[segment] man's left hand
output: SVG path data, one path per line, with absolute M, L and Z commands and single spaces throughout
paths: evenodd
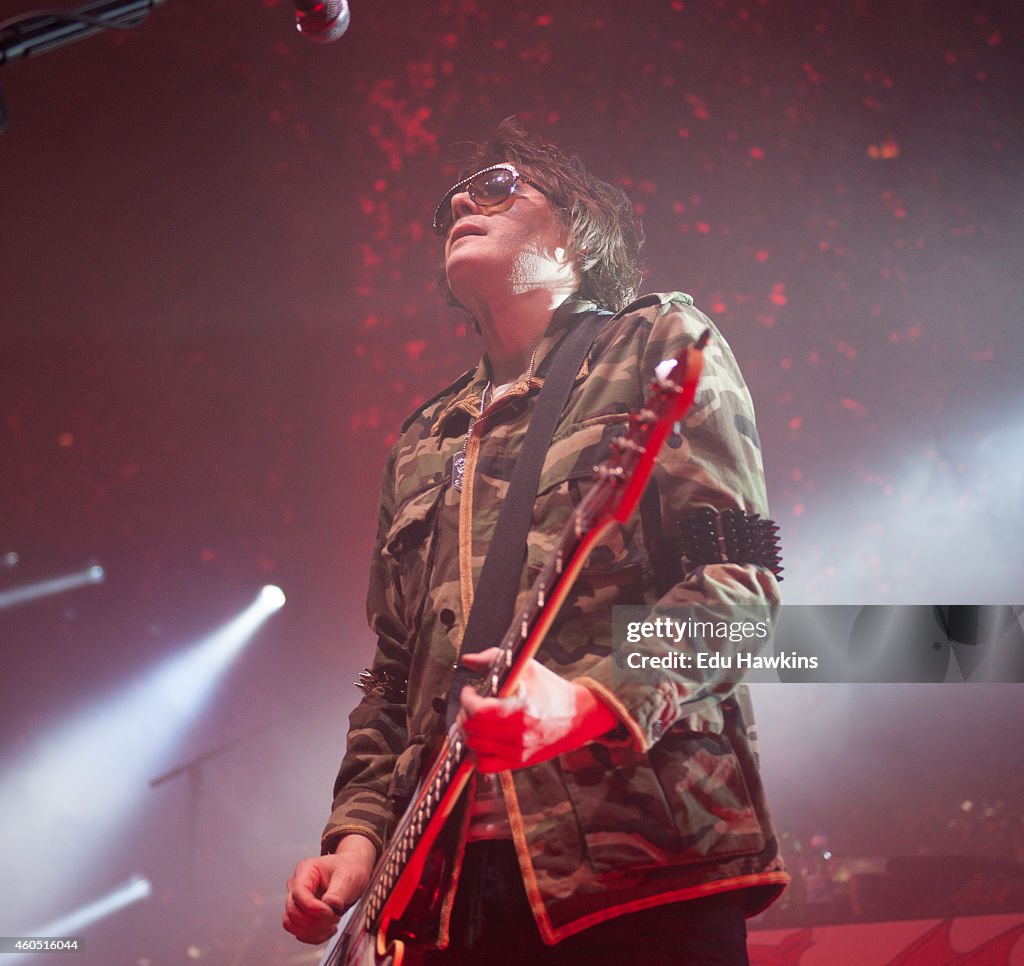
M 477 769 L 485 774 L 532 765 L 581 746 L 613 729 L 618 721 L 614 713 L 589 689 L 559 676 L 535 660 L 530 660 L 522 673 L 514 696 L 499 699 L 480 697 L 472 687 L 464 687 L 460 695 L 461 711 L 460 718 L 470 749 L 475 753 Z M 462 664 L 474 671 L 486 671 L 498 653 L 496 647 L 482 652 L 463 655 Z

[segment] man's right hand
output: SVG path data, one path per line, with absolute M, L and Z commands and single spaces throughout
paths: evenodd
M 300 861 L 288 881 L 283 928 L 301 941 L 317 945 L 330 939 L 344 910 L 362 895 L 376 862 L 376 847 L 370 839 L 358 834 L 350 834 L 341 839 L 334 854 Z

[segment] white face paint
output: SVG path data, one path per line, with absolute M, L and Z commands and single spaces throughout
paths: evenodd
M 486 289 L 497 280 L 505 280 L 515 295 L 548 288 L 574 290 L 580 281 L 574 265 L 566 256 L 566 232 L 546 196 L 530 186 L 521 185 L 508 203 L 495 208 L 480 209 L 463 193 L 453 199 L 455 222 L 446 242 L 446 268 L 449 284 L 455 296 L 465 303 L 474 288 Z
M 523 249 L 515 258 L 509 278 L 513 292 L 517 295 L 551 286 L 553 280 L 558 288 L 574 282 L 574 265 L 567 259 L 565 248 L 557 247 L 551 252 L 540 251 L 534 248 Z

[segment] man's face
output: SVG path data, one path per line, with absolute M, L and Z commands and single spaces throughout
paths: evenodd
M 513 194 L 496 206 L 481 207 L 463 190 L 451 198 L 453 224 L 445 239 L 445 263 L 449 286 L 460 301 L 474 288 L 507 278 L 517 293 L 564 283 L 576 270 L 566 259 L 567 231 L 547 197 L 532 185 L 521 181 Z

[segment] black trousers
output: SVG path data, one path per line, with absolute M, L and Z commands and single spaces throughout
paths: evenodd
M 452 915 L 452 943 L 447 950 L 423 953 L 422 966 L 622 966 L 633 962 L 649 966 L 748 966 L 745 917 L 742 896 L 732 892 L 689 901 L 669 904 L 612 919 L 577 934 L 551 947 L 542 943 L 522 883 L 520 870 L 511 841 L 473 842 L 467 846 L 462 875 Z

